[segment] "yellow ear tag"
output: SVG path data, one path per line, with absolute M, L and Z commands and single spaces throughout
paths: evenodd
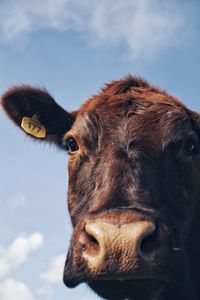
M 21 124 L 21 126 L 24 130 L 24 131 L 37 138 L 45 138 L 46 136 L 46 129 L 39 121 L 37 116 L 35 115 L 34 114 L 31 118 L 27 117 L 23 117 Z

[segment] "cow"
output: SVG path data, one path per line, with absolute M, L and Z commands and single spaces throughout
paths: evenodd
M 1 102 L 3 108 L 11 120 L 29 136 L 36 140 L 56 145 L 68 153 L 69 184 L 68 189 L 68 206 L 73 228 L 73 232 L 64 269 L 64 282 L 66 286 L 72 288 L 84 282 L 103 299 L 118 300 L 200 300 L 200 150 L 200 116 L 195 112 L 187 108 L 175 97 L 139 77 L 129 75 L 124 78 L 107 84 L 95 95 L 85 102 L 77 111 L 69 112 L 60 107 L 46 90 L 25 85 L 13 87 L 2 95 Z

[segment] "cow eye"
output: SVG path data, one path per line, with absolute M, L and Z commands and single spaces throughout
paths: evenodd
M 66 150 L 70 153 L 77 151 L 79 148 L 77 143 L 75 139 L 76 138 L 71 137 L 67 139 L 66 144 Z
M 183 151 L 184 155 L 188 156 L 192 156 L 200 152 L 198 151 L 200 150 L 199 147 L 196 142 L 192 140 L 189 140 L 185 142 L 183 146 Z

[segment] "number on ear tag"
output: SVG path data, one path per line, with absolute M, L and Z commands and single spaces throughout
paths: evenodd
M 24 130 L 24 131 L 37 138 L 45 138 L 46 136 L 46 129 L 39 121 L 36 115 L 33 115 L 31 118 L 27 117 L 23 117 L 21 124 L 21 126 Z

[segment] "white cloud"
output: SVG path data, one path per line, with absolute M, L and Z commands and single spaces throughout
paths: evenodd
M 63 273 L 65 260 L 66 259 L 66 255 L 57 255 L 59 256 L 55 256 L 50 263 L 49 266 L 48 270 L 44 272 L 41 274 L 41 278 L 48 282 L 53 284 L 62 282 Z
M 12 268 L 15 268 L 26 261 L 30 253 L 37 250 L 42 246 L 43 242 L 43 237 L 41 233 L 40 232 L 36 232 L 28 236 L 26 235 L 21 235 L 16 238 L 15 239 L 9 247 L 0 246 L 0 278 L 1 278 L 7 275 Z
M 28 287 L 23 283 L 15 280 L 11 278 L 9 278 L 2 282 L 0 284 L 0 299 L 3 300 L 15 300 L 13 299 L 20 300 L 34 300 L 34 297 L 32 293 Z
M 13 41 L 20 38 L 26 34 L 35 31 L 46 28 L 63 31 L 71 29 L 81 31 L 89 37 L 89 41 L 94 45 L 107 46 L 121 46 L 129 49 L 132 57 L 147 56 L 153 55 L 165 47 L 173 46 L 179 36 L 184 34 L 188 24 L 188 10 L 175 1 L 145 0 L 108 0 L 103 0 L 99 1 L 87 0 L 82 1 L 78 0 L 17 0 L 2 0 L 0 6 L 0 34 L 1 40 Z

